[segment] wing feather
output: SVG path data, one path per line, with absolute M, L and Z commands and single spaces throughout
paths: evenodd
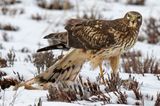
M 36 79 L 38 79 L 40 83 L 41 81 L 45 82 L 49 82 L 47 81 L 52 82 L 62 81 L 69 80 L 74 80 L 78 74 L 83 64 L 88 57 L 86 56 L 88 55 L 81 50 L 79 49 L 71 49 L 68 54 L 67 54 L 53 65 L 47 69 L 48 70 L 43 73 L 37 76 Z
M 114 33 L 109 30 L 114 28 L 110 24 L 110 22 L 102 20 L 85 20 L 80 23 L 76 24 L 70 24 L 66 25 L 65 29 L 68 31 L 68 43 L 69 47 L 81 48 L 86 49 L 99 49 L 109 47 L 115 43 L 114 34 Z M 76 45 L 77 41 L 79 44 Z M 78 45 L 80 46 L 77 46 Z

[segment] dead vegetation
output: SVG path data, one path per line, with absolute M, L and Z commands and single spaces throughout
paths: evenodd
M 18 82 L 22 82 L 25 81 L 23 76 L 18 73 L 20 72 L 17 72 L 13 71 L 13 72 L 16 77 Z
M 106 90 L 107 92 L 118 91 L 118 90 L 120 87 L 122 83 L 122 81 L 119 77 L 119 75 L 111 74 L 111 76 L 108 75 L 108 79 L 106 79 L 106 87 L 107 85 Z
M 5 89 L 11 87 L 9 86 L 14 86 L 18 84 L 20 82 L 16 79 L 15 79 L 7 77 L 6 78 L 4 77 L 8 75 L 4 72 L 2 71 L 0 71 L 0 88 L 4 90 Z
M 30 48 L 24 47 L 20 49 L 20 52 L 25 53 L 29 53 L 32 52 L 28 49 Z
M 2 43 L 0 43 L 0 49 L 4 49 L 4 47 Z
M 133 53 L 129 53 L 125 54 L 125 56 L 126 57 L 122 58 L 122 66 L 124 70 L 124 72 L 129 73 L 135 73 L 140 74 L 149 73 L 156 74 L 160 74 L 160 64 L 154 57 L 148 56 L 145 58 L 141 57 L 140 53 L 141 54 L 142 53 L 136 52 L 138 53 L 134 52 L 133 54 L 135 55 L 128 55 Z M 137 54 L 137 58 L 136 56 Z
M 128 90 L 132 90 L 136 98 L 136 100 L 143 100 L 143 96 L 140 90 L 140 86 L 139 82 L 134 78 L 136 77 L 133 77 L 130 75 L 128 80 L 124 80 L 123 83 L 123 87 Z
M 14 50 L 10 50 L 7 54 L 7 55 L 6 59 L 9 65 L 9 66 L 13 66 L 15 61 L 16 61 L 16 56 Z
M 3 6 L 1 7 L 0 8 L 0 14 L 5 15 L 13 16 L 17 15 L 22 14 L 25 12 L 23 8 L 14 8 Z
M 2 34 L 2 40 L 6 42 L 8 42 L 12 39 L 8 36 L 8 33 L 4 32 Z
M 49 101 L 58 101 L 69 102 L 77 100 L 77 97 L 75 91 L 73 91 L 69 89 L 63 90 L 65 89 L 60 88 L 56 88 L 52 86 L 51 86 L 48 91 L 49 93 L 49 95 L 47 97 Z
M 19 29 L 19 27 L 9 24 L 4 24 L 0 23 L 0 30 L 11 31 L 18 31 Z
M 96 10 L 93 6 L 90 10 L 85 11 L 84 10 L 82 15 L 80 15 L 79 11 L 77 14 L 76 18 L 81 19 L 94 19 L 92 20 L 98 19 L 102 19 L 103 17 L 103 16 L 100 11 Z
M 4 76 L 8 75 L 4 72 L 0 70 L 0 79 Z
M 73 5 L 67 0 L 51 0 L 50 2 L 46 0 L 38 0 L 37 3 L 38 6 L 45 9 L 50 9 L 63 10 L 67 10 L 73 8 Z
M 11 87 L 9 86 L 14 86 L 18 84 L 19 83 L 16 79 L 8 78 L 1 78 L 0 81 L 0 85 L 1 89 L 5 89 Z
M 104 95 L 100 89 L 100 86 L 97 84 L 92 82 L 91 83 L 89 79 L 86 81 L 82 81 L 81 77 L 80 76 L 80 80 L 76 83 L 72 85 L 67 85 L 62 83 L 56 87 L 51 86 L 48 91 L 49 93 L 49 95 L 47 95 L 49 101 L 57 101 L 70 102 L 78 100 L 86 100 L 91 102 L 102 101 L 106 104 L 106 103 L 110 103 L 110 98 L 108 96 Z
M 42 102 L 41 98 L 39 98 L 38 103 L 34 103 L 34 106 L 42 106 Z
M 1 0 L 0 3 L 0 5 L 10 5 L 18 3 L 21 3 L 21 1 L 15 0 Z
M 28 63 L 29 62 L 33 63 L 33 60 L 31 55 L 27 55 L 24 59 L 25 60 L 23 61 Z
M 12 72 L 16 75 L 14 76 L 17 76 L 15 80 L 15 78 L 12 78 L 8 76 L 7 75 L 5 72 L 0 70 L 0 88 L 4 90 L 5 89 L 11 87 L 9 86 L 14 86 L 20 83 L 21 82 L 25 81 L 24 80 L 23 76 L 21 76 L 18 72 L 14 72 L 14 71 Z
M 123 3 L 125 1 L 126 4 L 129 5 L 127 4 L 132 5 L 145 5 L 146 0 L 127 0 L 123 0 Z M 116 2 L 122 2 L 122 0 L 104 0 L 107 2 L 113 1 Z
M 117 98 L 117 103 L 120 104 L 128 104 L 127 97 L 128 99 L 128 95 L 126 92 L 122 91 L 121 90 L 122 87 L 128 90 L 132 90 L 134 95 L 135 95 L 136 100 L 135 105 L 139 106 L 143 105 L 143 99 L 144 99 L 139 87 L 140 83 L 135 80 L 135 78 L 130 76 L 131 77 L 127 80 L 123 80 L 122 79 L 121 84 L 117 85 L 119 87 L 114 87 L 110 85 L 116 83 L 115 85 L 119 83 L 118 79 L 117 81 L 109 80 L 108 81 L 110 87 L 109 88 L 107 84 L 104 92 L 101 88 L 100 90 L 100 85 L 94 82 L 92 82 L 88 79 L 87 81 L 82 81 L 81 76 L 80 79 L 78 81 L 73 84 L 65 85 L 67 84 L 62 83 L 50 86 L 48 91 L 49 93 L 47 96 L 48 100 L 51 101 L 56 101 L 71 102 L 79 100 L 84 100 L 90 102 L 102 102 L 103 104 L 103 105 L 112 103 L 111 101 L 111 97 L 110 93 L 113 93 Z M 117 78 L 116 76 L 115 80 Z M 112 77 L 111 79 L 113 79 Z
M 127 0 L 127 4 L 136 5 L 145 5 L 145 0 Z
M 124 53 L 120 56 L 124 59 L 134 57 L 142 57 L 142 55 L 141 51 L 129 51 Z
M 8 67 L 7 66 L 7 60 L 0 57 L 0 68 Z
M 45 16 L 40 15 L 42 14 L 37 13 L 36 14 L 32 14 L 31 19 L 38 21 L 44 20 L 45 18 Z
M 160 106 L 160 94 L 158 92 L 156 101 L 154 105 L 155 106 Z
M 58 57 L 56 58 L 50 50 L 49 52 L 45 52 L 33 54 L 32 57 L 32 61 L 35 67 L 37 68 L 38 74 L 44 71 L 46 71 L 44 70 L 54 64 L 57 60 L 63 56 L 62 54 Z
M 151 44 L 156 44 L 160 42 L 160 20 L 150 17 L 150 18 L 145 20 L 144 23 L 145 21 L 145 26 L 146 26 L 143 30 L 147 36 L 147 42 Z
M 124 93 L 120 92 L 122 91 L 118 91 L 113 93 L 117 96 L 118 100 L 117 103 L 120 104 L 127 104 L 127 95 L 124 91 Z

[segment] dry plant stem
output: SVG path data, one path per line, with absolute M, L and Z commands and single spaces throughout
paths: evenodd
M 14 106 L 16 100 L 18 96 L 17 92 L 19 91 L 16 90 L 13 96 L 11 103 L 8 105 L 13 106 Z
M 157 97 L 157 98 L 155 102 L 154 106 L 160 106 L 160 94 L 158 92 Z
M 123 64 L 122 62 L 122 67 L 123 67 L 125 72 L 128 73 L 136 73 L 144 75 L 145 73 L 160 74 L 160 70 L 159 66 L 160 68 L 160 63 L 152 56 L 147 56 L 147 58 L 143 58 L 140 54 L 137 58 L 137 56 L 134 55 L 136 54 L 133 54 L 129 55 L 125 55 L 121 57 L 123 57 L 122 60 Z
M 159 43 L 160 39 L 160 30 L 159 32 L 160 24 L 160 20 L 150 17 L 150 18 L 145 20 L 144 23 L 145 21 L 146 26 L 143 30 L 147 36 L 147 39 L 148 43 L 155 44 Z

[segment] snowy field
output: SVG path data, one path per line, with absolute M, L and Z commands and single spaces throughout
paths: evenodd
M 0 0 L 0 24 L 8 24 L 19 28 L 17 31 L 10 31 L 4 30 L 0 28 L 0 57 L 7 59 L 7 55 L 10 51 L 14 51 L 15 55 L 15 61 L 13 65 L 2 68 L 0 70 L 8 74 L 4 78 L 17 78 L 17 71 L 21 77 L 22 75 L 24 80 L 28 80 L 32 78 L 38 74 L 37 68 L 29 61 L 25 61 L 28 57 L 35 53 L 41 47 L 48 46 L 48 41 L 43 39 L 44 36 L 48 34 L 53 32 L 64 31 L 64 25 L 67 20 L 71 18 L 77 18 L 77 16 L 81 17 L 85 13 L 89 15 L 92 9 L 96 11 L 101 15 L 101 19 L 114 19 L 118 18 L 123 17 L 126 12 L 131 11 L 139 11 L 142 15 L 144 20 L 148 18 L 153 17 L 160 20 L 160 0 L 144 0 L 146 1 L 144 5 L 130 5 L 126 4 L 125 0 L 120 0 L 117 2 L 113 0 L 70 0 L 70 2 L 73 6 L 73 8 L 66 10 L 50 10 L 39 7 L 36 0 L 20 0 L 20 3 L 16 3 L 11 5 L 4 5 L 2 1 Z M 122 88 L 120 88 L 122 92 L 125 92 L 127 96 L 127 104 L 117 104 L 117 96 L 112 92 L 109 93 L 110 97 L 110 104 L 105 104 L 101 101 L 97 101 L 93 102 L 82 100 L 73 101 L 72 103 L 49 101 L 47 101 L 48 90 L 27 90 L 22 87 L 15 91 L 13 90 L 14 86 L 9 87 L 4 90 L 0 90 L 0 106 L 34 106 L 38 104 L 40 97 L 42 102 L 42 106 L 80 106 L 78 105 L 93 106 L 105 105 L 108 106 L 134 106 L 135 102 L 139 101 L 139 106 L 154 106 L 155 102 L 157 99 L 157 94 L 160 93 L 160 81 L 158 78 L 158 74 L 156 75 L 149 73 L 143 75 L 134 73 L 136 74 L 131 74 L 132 78 L 134 76 L 139 83 L 139 88 L 143 96 L 143 100 L 137 100 L 133 92 L 133 91 Z M 160 42 L 156 44 L 149 44 L 145 41 L 141 42 L 139 40 L 131 51 L 141 51 L 143 57 L 152 56 L 159 62 L 160 58 Z M 94 82 L 99 74 L 99 69 L 92 70 L 92 69 L 87 62 L 82 68 L 80 74 L 84 78 L 88 78 Z M 124 72 L 121 64 L 120 67 L 120 78 L 124 80 L 129 79 L 129 74 Z M 10 9 L 17 9 L 15 14 L 8 12 L 5 14 L 2 13 L 2 7 L 6 7 Z M 38 21 L 32 19 L 32 16 L 38 14 L 43 18 Z M 104 64 L 103 68 L 106 73 L 110 73 L 110 68 L 105 66 Z M 57 50 L 52 52 L 57 56 L 62 52 Z M 27 48 L 28 52 L 22 52 L 22 48 Z M 6 34 L 8 41 L 4 40 L 4 34 Z M 143 22 L 142 28 L 146 27 L 143 20 Z M 144 34 L 141 28 L 140 35 Z M 160 106 L 160 97 L 159 100 L 159 105 L 155 106 Z M 107 74 L 104 76 L 107 77 Z M 159 69 L 160 72 L 160 66 Z

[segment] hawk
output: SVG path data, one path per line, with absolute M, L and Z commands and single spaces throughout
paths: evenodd
M 74 81 L 76 77 L 80 71 L 82 66 L 86 61 L 90 61 L 91 64 L 93 68 L 100 66 L 101 69 L 102 61 L 104 60 L 108 60 L 110 61 L 110 65 L 112 69 L 112 73 L 116 74 L 118 73 L 118 69 L 120 57 L 121 54 L 126 51 L 133 47 L 134 44 L 136 43 L 140 27 L 142 23 L 142 15 L 138 12 L 134 11 L 130 11 L 125 14 L 123 18 L 121 18 L 113 20 L 97 20 L 73 19 L 69 20 L 65 27 L 66 31 L 67 32 L 63 32 L 56 34 L 51 34 L 45 37 L 46 38 L 53 38 L 58 39 L 58 44 L 53 45 L 37 50 L 40 51 L 52 49 L 64 49 L 69 50 L 68 53 L 59 60 L 53 65 L 50 67 L 44 72 L 37 76 L 28 83 L 29 84 L 32 82 L 54 82 L 52 83 L 59 81 Z M 64 39 L 59 39 L 62 37 Z

